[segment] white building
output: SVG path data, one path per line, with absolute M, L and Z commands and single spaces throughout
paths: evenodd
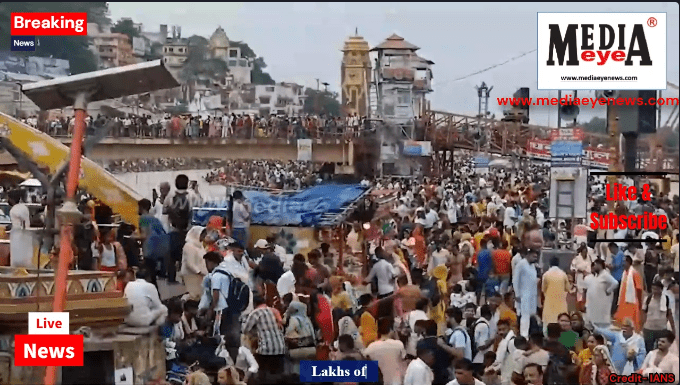
M 229 99 L 229 113 L 259 115 L 259 116 L 280 115 L 296 116 L 301 115 L 304 107 L 304 101 L 306 97 L 303 86 L 293 83 L 282 82 L 272 85 L 245 85 L 239 90 L 231 91 Z
M 387 121 L 410 129 L 414 122 L 414 118 L 420 116 L 427 103 L 425 96 L 432 91 L 431 87 L 432 73 L 431 67 L 434 63 L 415 54 L 420 48 L 406 41 L 400 36 L 394 34 L 370 51 L 377 52 L 377 67 L 374 74 L 380 103 L 379 108 L 380 115 Z
M 291 116 L 300 115 L 303 109 L 306 96 L 304 93 L 304 87 L 298 84 L 282 82 L 274 85 L 255 85 L 255 94 L 256 100 L 259 104 L 259 109 L 262 115 L 268 115 L 272 114 L 281 115 L 287 115 Z

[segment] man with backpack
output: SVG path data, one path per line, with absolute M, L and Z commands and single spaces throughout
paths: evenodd
M 214 320 L 213 336 L 221 336 L 224 340 L 224 347 L 235 362 L 240 345 L 241 329 L 240 316 L 249 304 L 251 295 L 249 287 L 239 279 L 235 277 L 226 270 L 221 254 L 214 252 L 208 252 L 203 256 L 209 274 L 204 281 L 205 290 L 199 306 L 202 312 L 208 311 L 208 318 Z
M 455 360 L 465 358 L 471 361 L 472 355 L 471 339 L 466 329 L 461 324 L 463 317 L 461 310 L 457 308 L 449 308 L 446 312 L 449 329 L 447 332 L 447 342 L 446 347 L 442 346 Z
M 476 374 L 482 374 L 484 367 L 484 355 L 494 345 L 494 340 L 491 336 L 491 331 L 489 321 L 492 316 L 489 305 L 483 305 L 480 309 L 480 318 L 473 322 L 469 329 L 468 334 L 471 339 L 471 343 L 473 359 L 472 361 Z
M 182 251 L 184 245 L 187 232 L 191 223 L 192 215 L 192 207 L 201 205 L 200 198 L 193 191 L 188 189 L 189 185 L 189 178 L 183 174 L 179 174 L 175 180 L 175 186 L 176 190 L 168 194 L 163 204 L 163 214 L 166 214 L 171 227 L 170 236 L 170 251 L 166 257 L 166 262 L 167 280 L 169 284 L 176 284 L 177 264 L 181 261 Z

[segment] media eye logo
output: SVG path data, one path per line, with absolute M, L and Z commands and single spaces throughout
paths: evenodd
M 11 51 L 35 51 L 37 46 L 35 36 L 11 36 Z

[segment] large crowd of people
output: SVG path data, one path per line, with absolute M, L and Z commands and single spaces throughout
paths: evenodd
M 97 229 L 91 215 L 75 228 L 83 244 L 76 253 L 80 268 L 117 271 L 124 294 L 134 306 L 125 323 L 135 326 L 157 325 L 165 345 L 168 383 L 270 384 L 299 382 L 301 360 L 377 360 L 382 384 L 417 385 L 540 385 L 545 384 L 614 385 L 612 375 L 673 373 L 678 380 L 678 348 L 676 338 L 678 319 L 678 199 L 652 189 L 652 201 L 607 203 L 601 193 L 603 182 L 592 178 L 587 213 L 663 212 L 668 219 L 668 230 L 590 231 L 588 220 L 550 220 L 549 168 L 535 164 L 519 170 L 499 169 L 480 175 L 466 158 L 456 162 L 451 175 L 419 180 L 408 178 L 364 179 L 363 184 L 396 191 L 397 202 L 385 216 L 377 217 L 376 202 L 367 197 L 348 218 L 341 243 L 323 244 L 305 254 L 289 255 L 273 235 L 250 243 L 251 206 L 240 190 L 233 193 L 233 207 L 228 215 L 212 217 L 205 227 L 192 224 L 189 208 L 201 203 L 185 175 L 159 186 L 160 195 L 139 202 L 140 220 L 137 226 L 123 225 L 117 231 Z M 265 186 L 296 178 L 302 187 L 311 170 L 297 163 L 233 162 L 207 179 Z M 172 285 L 182 282 L 187 290 L 182 297 L 161 301 L 155 287 L 160 277 Z M 12 215 L 20 216 L 18 197 L 11 195 Z
M 318 177 L 315 171 L 315 166 L 313 162 L 295 161 L 284 162 L 270 161 L 226 161 L 224 166 L 218 168 L 206 175 L 205 180 L 210 183 L 225 183 L 253 187 L 286 190 L 296 190 L 316 184 Z
M 298 116 L 275 115 L 265 116 L 232 113 L 221 116 L 202 115 L 187 113 L 183 114 L 142 115 L 128 114 L 114 117 L 104 115 L 90 116 L 86 117 L 87 129 L 91 131 L 98 127 L 110 126 L 109 135 L 113 137 L 157 138 L 234 138 L 249 139 L 253 138 L 310 139 L 318 139 L 324 137 L 350 137 L 370 129 L 368 120 L 364 117 L 350 116 L 344 118 L 322 115 L 305 114 Z M 43 121 L 36 116 L 31 116 L 21 121 L 52 136 L 58 137 L 71 136 L 74 128 L 74 119 L 70 115 Z

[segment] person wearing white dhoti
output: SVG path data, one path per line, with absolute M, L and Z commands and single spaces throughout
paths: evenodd
M 618 282 L 604 267 L 604 260 L 598 259 L 593 263 L 592 274 L 587 276 L 584 280 L 586 314 L 585 315 L 586 320 L 599 327 L 606 328 L 611 324 L 611 317 L 609 311 L 603 311 L 603 309 L 611 309 L 614 294 L 618 287 Z
M 586 243 L 580 243 L 576 254 L 572 260 L 570 270 L 575 274 L 575 278 L 577 291 L 577 301 L 583 301 L 583 296 L 584 284 L 583 279 L 591 273 L 591 266 L 593 261 L 588 251 L 589 251 Z
M 28 208 L 25 204 L 21 202 L 24 194 L 22 190 L 13 190 L 8 192 L 8 202 L 12 207 L 9 212 L 12 227 L 10 231 L 10 266 L 17 268 L 37 268 L 33 263 L 33 238 L 30 229 L 30 213 Z
M 534 250 L 529 250 L 524 258 L 518 262 L 513 277 L 513 287 L 515 292 L 516 300 L 520 304 L 517 308 L 517 314 L 520 319 L 520 335 L 526 338 L 529 338 L 530 319 L 536 315 L 538 302 L 538 276 L 537 271 L 533 263 L 537 261 L 538 251 Z

